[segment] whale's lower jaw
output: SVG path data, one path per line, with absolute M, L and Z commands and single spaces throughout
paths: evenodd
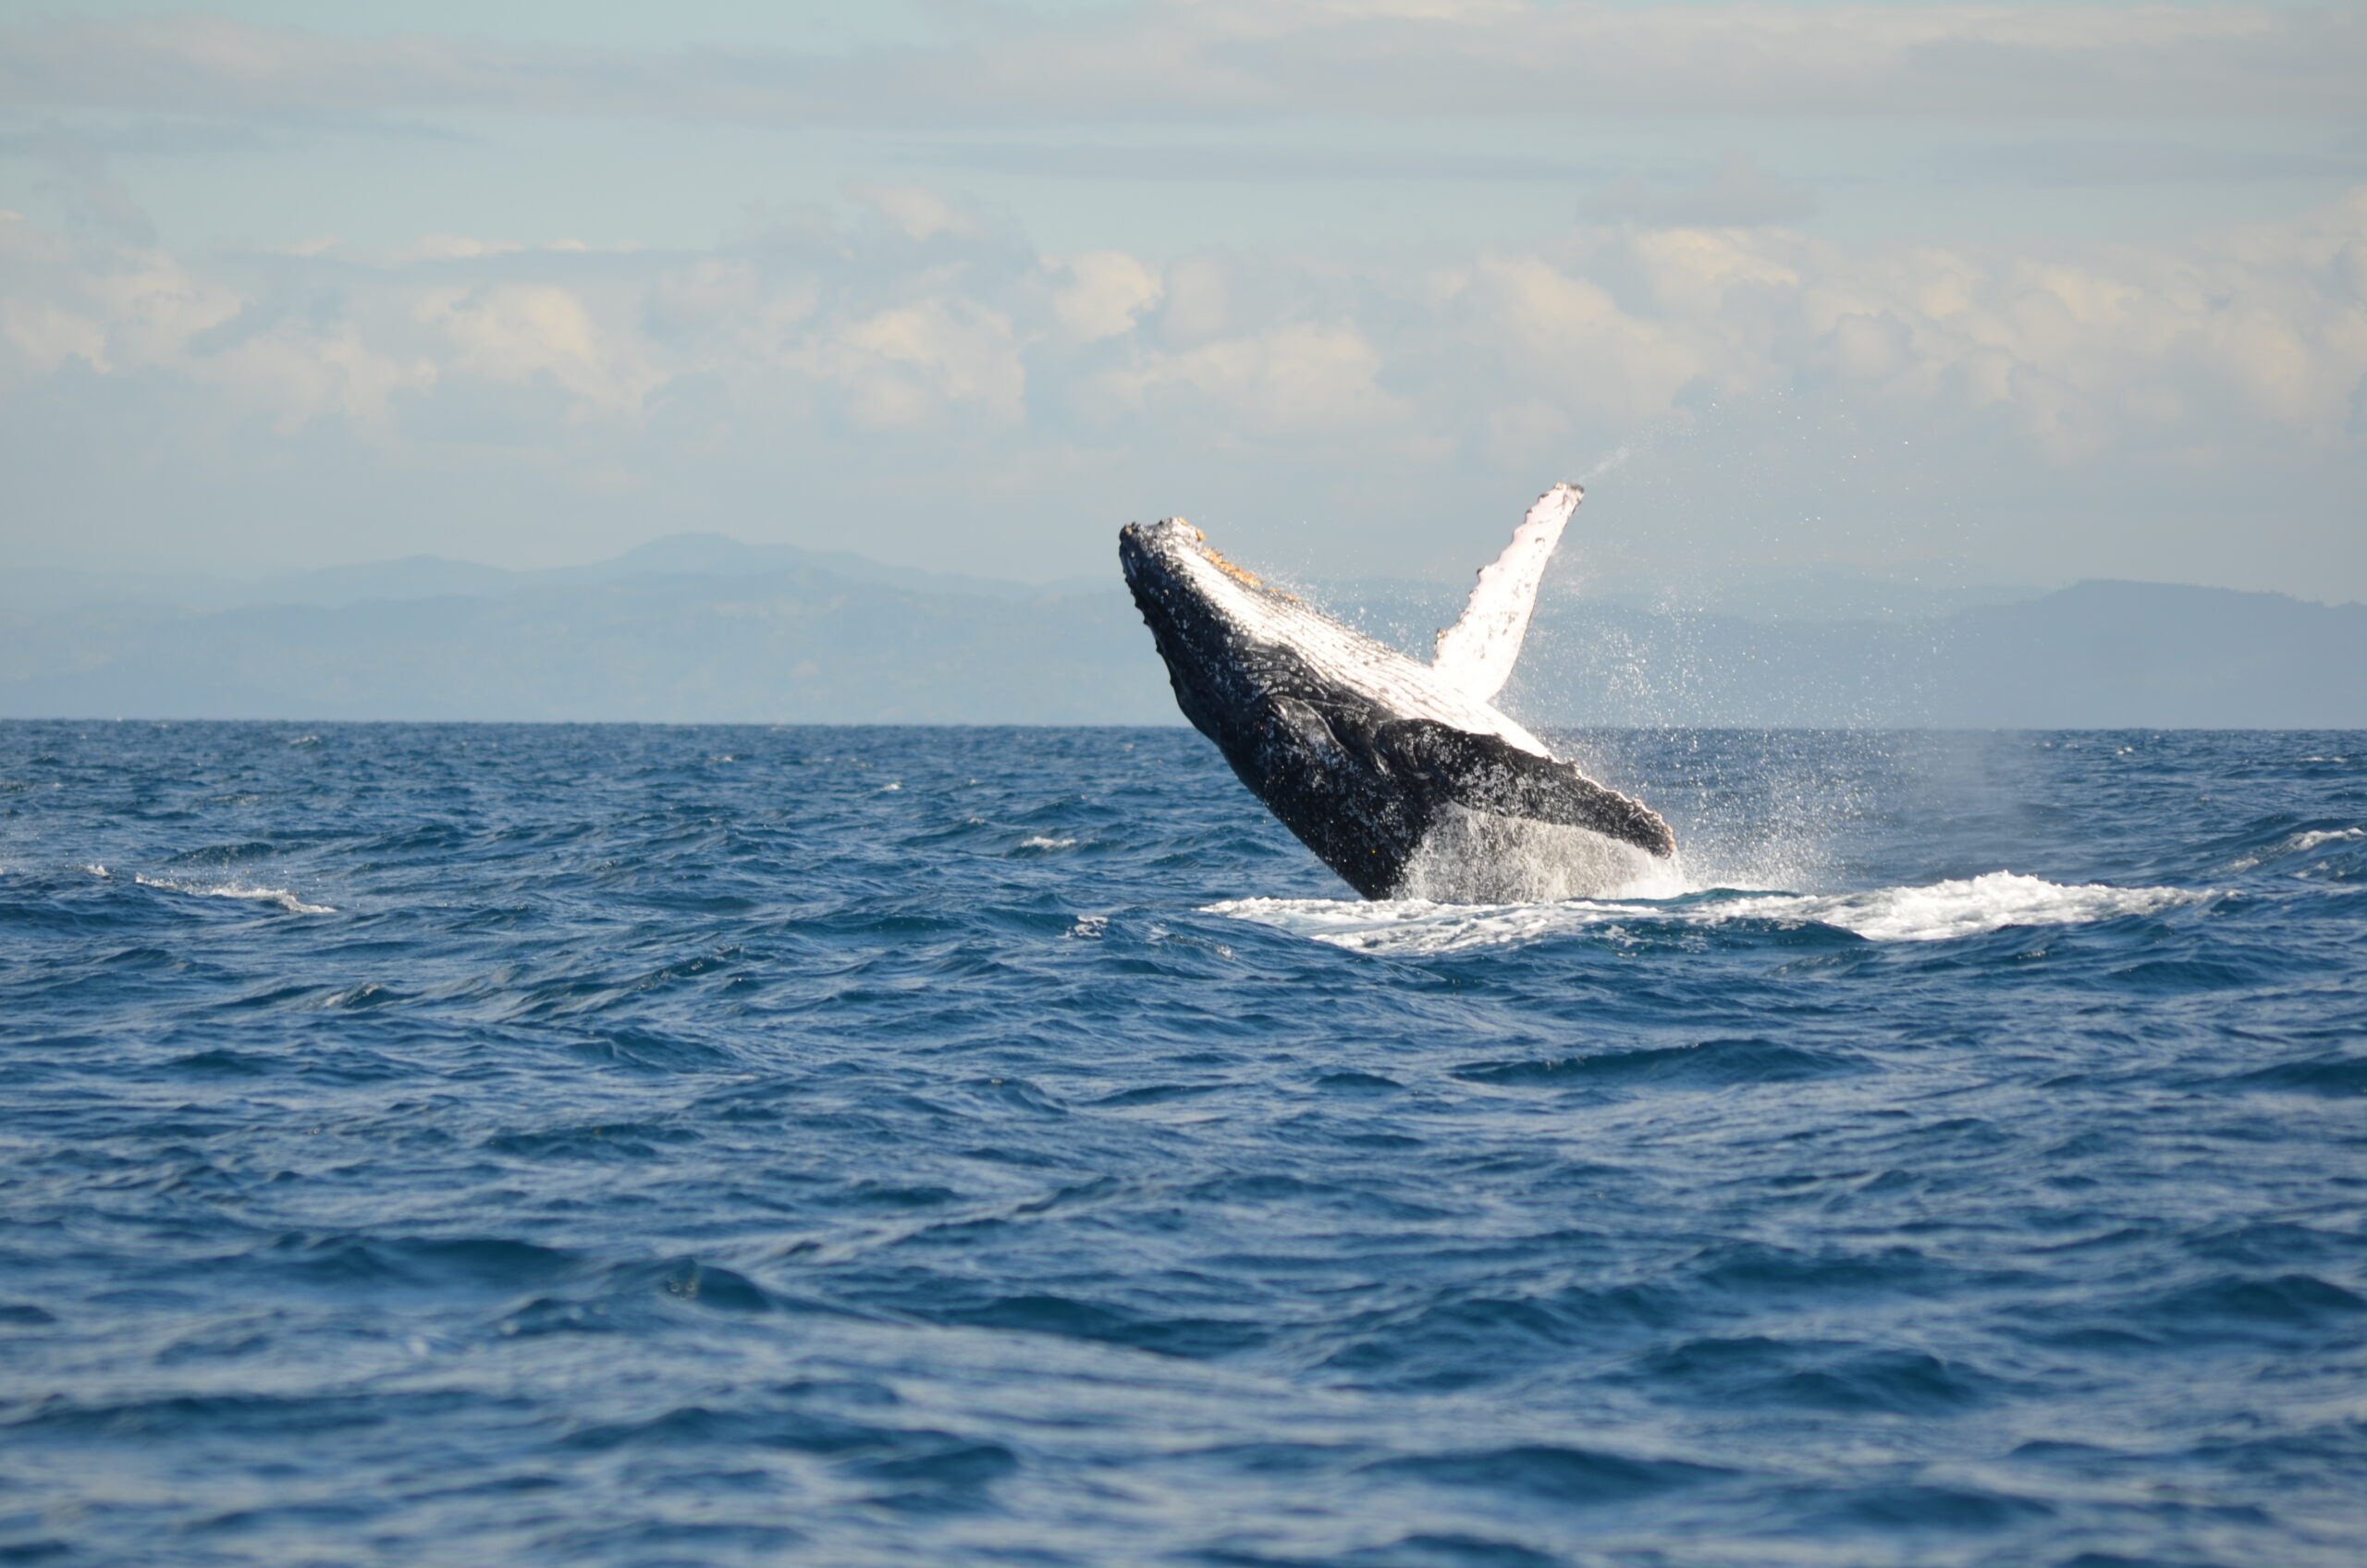
M 1585 778 L 1575 766 L 1488 735 L 1398 709 L 1344 680 L 1204 592 L 1205 571 L 1175 569 L 1176 535 L 1135 527 L 1122 533 L 1121 555 L 1130 586 L 1168 668 L 1181 712 L 1219 748 L 1237 776 L 1276 817 L 1358 893 L 1375 900 L 1404 894 L 1448 901 L 1507 901 L 1605 893 L 1634 879 L 1639 867 L 1674 850 L 1666 825 L 1647 808 Z

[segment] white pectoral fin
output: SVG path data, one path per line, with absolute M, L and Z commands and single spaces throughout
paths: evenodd
M 1519 655 L 1545 569 L 1584 492 L 1576 484 L 1562 484 L 1550 490 L 1532 506 L 1502 555 L 1481 571 L 1459 620 L 1437 635 L 1432 669 L 1441 679 L 1481 702 L 1491 701 L 1508 680 Z

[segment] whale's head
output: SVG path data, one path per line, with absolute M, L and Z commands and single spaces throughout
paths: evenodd
M 1166 665 L 1180 711 L 1218 747 L 1241 780 L 1294 833 L 1362 893 L 1380 897 L 1397 881 L 1437 809 L 1432 792 L 1412 770 L 1399 770 L 1388 754 L 1393 715 L 1307 643 L 1353 635 L 1287 594 L 1269 587 L 1210 547 L 1202 533 L 1178 518 L 1122 529 L 1119 550 L 1124 576 Z
M 1180 610 L 1189 608 L 1204 614 L 1219 612 L 1215 602 L 1225 580 L 1244 587 L 1262 587 L 1257 578 L 1227 561 L 1208 544 L 1202 532 L 1179 517 L 1148 523 L 1130 523 L 1120 532 L 1121 567 L 1137 599 L 1147 611 L 1155 605 L 1171 605 Z
M 1255 668 L 1273 640 L 1261 623 L 1261 606 L 1278 596 L 1209 546 L 1201 532 L 1179 517 L 1155 522 L 1129 524 L 1120 533 L 1120 559 L 1126 582 L 1165 661 L 1185 716 L 1212 734 L 1234 722 L 1257 682 Z
M 1129 523 L 1120 533 L 1120 558 L 1122 571 L 1139 599 L 1147 589 L 1160 598 L 1189 575 L 1188 557 L 1207 556 L 1205 535 L 1180 517 L 1147 523 Z

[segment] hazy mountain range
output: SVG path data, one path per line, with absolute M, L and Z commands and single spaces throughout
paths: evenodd
M 890 568 L 860 557 L 684 534 L 592 566 L 522 572 L 428 557 L 267 578 L 18 570 L 0 582 L 0 717 L 971 723 L 1177 723 L 1161 666 L 1117 575 L 1042 585 Z M 1551 584 L 1506 705 L 1532 724 L 1910 725 L 1994 727 L 2367 727 L 2367 606 L 2320 606 L 2273 594 L 2095 581 L 2049 592 L 2006 586 L 1936 589 L 1902 580 L 1828 574 L 1701 585 L 1682 595 L 1643 583 Z M 1456 611 L 1462 586 L 1386 582 L 1300 586 L 1336 613 L 1415 651 Z

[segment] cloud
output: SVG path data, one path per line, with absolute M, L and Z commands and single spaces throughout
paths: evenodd
M 1457 257 L 1208 252 L 1167 261 L 1111 249 L 1053 256 L 941 192 L 884 191 L 850 225 L 799 218 L 704 252 L 631 252 L 452 236 L 382 251 L 182 253 L 127 236 L 0 216 L 0 449 L 24 496 L 9 528 L 138 531 L 216 495 L 222 511 L 414 530 L 433 517 L 464 553 L 494 533 L 598 506 L 616 544 L 696 522 L 742 531 L 787 496 L 849 530 L 828 541 L 926 558 L 993 517 L 1011 548 L 1040 551 L 1050 520 L 1219 504 L 1246 516 L 1325 517 L 1372 570 L 1429 563 L 1419 541 L 1464 484 L 1541 484 L 1644 432 L 1717 431 L 1723 457 L 1683 480 L 1729 488 L 1669 511 L 1760 518 L 1804 492 L 1889 549 L 1935 496 L 1974 496 L 2035 553 L 2075 549 L 2079 533 L 2042 508 L 2085 506 L 2092 540 L 2180 507 L 2280 508 L 2324 536 L 2286 555 L 2297 572 L 2367 579 L 2367 556 L 2335 532 L 2367 462 L 2358 415 L 2367 374 L 2367 190 L 2292 219 L 2140 246 L 1846 246 L 1769 227 L 1588 226 Z M 429 546 L 414 531 L 355 546 L 360 555 Z M 2191 547 L 2241 553 L 2217 518 Z M 1650 466 L 1639 458 L 1619 478 L 1638 496 Z
M 1128 334 L 1143 312 L 1161 300 L 1165 287 L 1154 268 L 1122 251 L 1098 251 L 1068 259 L 1061 267 L 1067 276 L 1056 288 L 1052 311 L 1059 323 L 1079 341 L 1089 342 Z
M 1813 214 L 1818 205 L 1814 191 L 1788 184 L 1736 149 L 1728 153 L 1715 169 L 1689 181 L 1647 182 L 1633 175 L 1579 202 L 1580 218 L 1664 227 L 1756 227 L 1797 220 Z
M 929 43 L 827 55 L 722 46 L 624 51 L 399 34 L 364 37 L 258 27 L 202 15 L 41 22 L 0 31 L 0 100 L 26 108 L 350 124 L 359 118 L 472 111 L 848 125 L 1148 123 L 1212 116 L 1468 116 L 1495 121 L 1690 113 L 2031 116 L 2351 116 L 2367 62 L 2367 17 L 2354 7 L 2065 5 L 1836 6 L 1755 3 L 1653 7 L 1519 0 L 1418 6 L 1362 0 L 1154 0 L 1142 4 L 998 15 L 993 28 Z
M 917 241 L 941 235 L 966 239 L 983 237 L 988 227 L 980 215 L 925 187 L 915 185 L 880 186 L 859 183 L 850 188 L 849 194 L 911 239 Z
M 1448 268 L 1388 258 L 1197 255 L 1164 264 L 1117 249 L 1047 256 L 938 193 L 912 188 L 867 193 L 881 223 L 747 239 L 705 254 L 619 251 L 442 235 L 376 252 L 330 244 L 303 254 L 182 255 L 121 233 L 57 233 L 18 214 L 0 224 L 0 368 L 20 388 L 76 359 L 104 375 L 141 366 L 194 379 L 276 420 L 375 409 L 368 386 L 432 386 L 442 376 L 556 386 L 586 422 L 636 427 L 661 389 L 686 374 L 798 384 L 818 396 L 864 386 L 884 429 L 924 391 L 931 407 L 1066 435 L 1077 410 L 1034 398 L 1035 384 L 1093 388 L 1135 408 L 1164 387 L 1197 393 L 1200 419 L 1248 441 L 1279 428 L 1458 422 L 1543 398 L 1576 416 L 1628 423 L 1677 412 L 1689 388 L 1730 396 L 1781 386 L 1847 383 L 1939 411 L 2017 410 L 2041 446 L 2067 419 L 2102 447 L 2188 439 L 2181 427 L 2204 418 L 2308 443 L 2339 435 L 2367 355 L 2367 189 L 2303 218 L 2154 247 L 2066 246 L 2048 255 L 1961 247 L 1854 248 L 1739 224 L 1579 228 L 1531 248 L 1489 249 Z M 1710 188 L 1756 175 L 1735 159 Z M 308 361 L 309 374 L 250 370 Z M 337 396 L 294 388 L 336 381 Z
M 1565 183 L 1603 178 L 1607 171 L 1601 161 L 1547 154 L 1493 153 L 1399 146 L 1358 147 L 1167 141 L 967 141 L 910 144 L 900 154 L 913 163 L 1057 178 L 1126 182 L 1325 183 L 1343 180 L 1535 183 Z
M 1023 417 L 1026 374 L 1012 319 L 991 307 L 968 299 L 932 297 L 899 305 L 847 325 L 801 360 L 818 377 L 844 390 L 848 412 L 857 425 L 873 430 L 901 430 L 938 425 L 947 417 L 968 412 L 1000 425 L 1015 423 Z
M 46 193 L 59 199 L 71 224 L 114 239 L 138 244 L 153 240 L 155 228 L 126 186 L 109 175 L 105 153 L 92 141 L 57 126 L 48 126 L 31 141 L 33 154 L 53 171 L 51 178 L 42 183 Z
M 1215 423 L 1227 445 L 1256 439 L 1350 431 L 1374 433 L 1410 423 L 1411 407 L 1378 384 L 1384 359 L 1375 344 L 1355 326 L 1344 323 L 1288 322 L 1179 352 L 1148 350 L 1101 383 L 1128 407 L 1150 414 L 1177 407 L 1160 394 L 1187 389 L 1196 397 L 1183 411 L 1194 423 Z

